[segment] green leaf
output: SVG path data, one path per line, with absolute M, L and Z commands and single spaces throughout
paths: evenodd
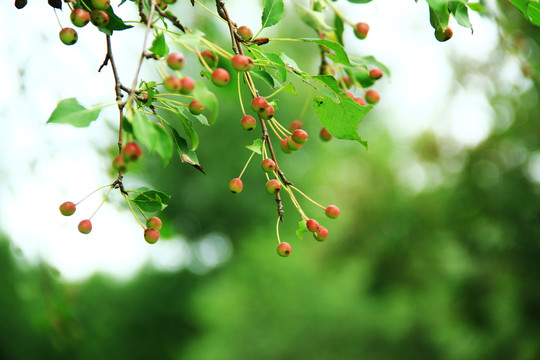
M 196 150 L 199 144 L 199 138 L 197 133 L 193 127 L 193 126 L 190 120 L 185 117 L 179 109 L 176 109 L 179 117 L 182 123 L 185 133 L 189 140 L 191 144 L 189 148 L 190 152 Z
M 363 88 L 367 88 L 372 86 L 375 82 L 376 81 L 369 76 L 369 72 L 366 70 L 364 71 L 360 70 L 355 72 L 354 73 L 354 78 Z
M 153 152 L 159 137 L 159 135 L 155 123 L 149 120 L 146 115 L 138 111 L 134 111 L 133 113 L 127 115 L 128 119 L 131 123 L 133 128 L 133 133 L 136 138 L 148 148 L 151 153 Z
M 170 161 L 172 157 L 173 151 L 173 146 L 172 141 L 167 131 L 156 123 L 156 128 L 158 137 L 157 138 L 158 140 L 155 147 L 155 150 L 162 159 L 162 166 L 165 167 Z
M 485 12 L 486 10 L 486 8 L 480 3 L 468 3 L 466 4 L 472 11 L 479 12 Z
M 290 58 L 284 53 L 279 53 L 279 55 L 283 61 L 286 65 L 292 68 L 299 74 L 305 74 L 305 72 L 299 68 L 299 67 L 294 60 Z
M 263 0 L 263 12 L 261 21 L 262 23 L 262 28 L 270 27 L 278 23 L 281 19 L 283 15 L 284 9 L 284 5 L 283 0 Z
M 329 54 L 328 57 L 334 61 L 348 66 L 354 66 L 350 61 L 347 54 L 343 48 L 339 43 L 332 41 L 328 40 L 320 39 L 300 38 L 299 40 L 306 42 L 310 42 L 325 46 L 330 49 L 334 51 L 334 54 Z
M 296 95 L 298 95 L 296 90 L 292 83 L 288 83 L 287 85 L 283 86 L 282 90 L 290 93 Z
M 302 219 L 299 223 L 298 221 L 298 229 L 296 230 L 296 234 L 300 240 L 301 238 L 302 240 L 303 233 L 308 232 L 306 221 Z
M 527 14 L 530 21 L 535 25 L 540 26 L 540 3 L 532 1 L 530 1 L 527 7 Z
M 169 49 L 166 43 L 164 34 L 161 33 L 157 36 L 156 36 L 149 50 L 151 52 L 158 56 L 163 57 L 169 53 Z
M 251 74 L 260 79 L 264 81 L 269 87 L 274 88 L 275 88 L 275 85 L 273 77 L 267 72 L 265 71 L 254 70 L 249 72 L 251 73 Z
M 101 108 L 88 109 L 83 106 L 74 98 L 70 98 L 60 101 L 48 120 L 47 123 L 61 123 L 70 124 L 76 127 L 87 127 L 90 123 L 98 118 Z
M 448 10 L 448 0 L 427 0 L 429 4 L 430 8 L 430 22 L 433 28 L 440 31 L 444 31 L 448 27 L 448 23 L 450 18 L 450 14 Z
M 357 4 L 365 4 L 370 2 L 373 0 L 348 0 L 349 2 Z
M 210 112 L 210 116 L 208 119 L 208 123 L 213 126 L 218 116 L 218 101 L 215 95 L 210 91 L 209 91 L 204 83 L 200 81 L 196 81 L 196 85 L 194 89 L 193 94 L 194 98 L 201 102 L 202 105 Z
M 333 28 L 326 24 L 324 14 L 320 12 L 314 11 L 306 8 L 294 2 L 295 9 L 300 19 L 307 25 L 315 30 L 323 30 L 328 31 Z
M 173 134 L 173 138 L 177 148 L 181 161 L 190 165 L 196 168 L 203 173 L 204 173 L 203 169 L 199 162 L 197 155 L 194 151 L 190 151 L 188 148 L 187 141 L 179 135 L 176 129 L 170 127 Z
M 271 62 L 276 65 L 273 67 L 277 70 L 276 71 L 275 75 L 278 80 L 283 82 L 286 81 L 287 77 L 287 71 L 286 66 L 283 60 L 280 56 L 279 54 L 267 52 L 263 52 L 264 56 Z
M 521 11 L 524 16 L 528 18 L 527 11 L 527 6 L 529 2 L 529 0 L 508 0 Z
M 361 106 L 348 97 L 342 96 L 340 105 L 329 98 L 315 97 L 313 102 L 315 110 L 322 124 L 329 133 L 337 138 L 342 139 L 355 140 L 359 142 L 367 148 L 367 141 L 363 140 L 357 133 L 359 124 L 362 119 L 369 111 L 374 106 L 370 105 L 366 106 Z
M 262 154 L 262 146 L 263 144 L 261 139 L 257 139 L 255 140 L 254 140 L 252 145 L 245 146 L 247 147 L 246 148 L 258 154 Z
M 467 28 L 471 28 L 472 30 L 472 24 L 470 23 L 467 6 L 463 2 L 459 1 L 453 1 L 449 3 L 449 8 L 457 22 L 462 26 Z
M 187 107 L 180 107 L 176 109 L 180 111 L 181 111 L 184 116 L 193 121 L 195 120 L 202 124 L 206 126 L 210 126 L 208 120 L 205 116 L 201 114 L 199 115 L 195 115 L 191 113 Z
M 162 192 L 155 190 L 150 190 L 144 187 L 137 189 L 138 194 L 133 200 L 143 211 L 148 212 L 154 212 L 161 211 L 167 207 L 167 203 L 170 199 L 170 196 Z
M 384 74 L 386 74 L 389 78 L 391 75 L 390 70 L 384 64 L 379 61 L 373 56 L 364 56 L 366 57 L 359 58 L 358 61 L 365 64 L 371 64 L 376 66 L 382 70 Z
M 113 11 L 112 5 L 105 10 L 109 16 L 109 23 L 104 27 L 97 28 L 102 32 L 108 35 L 112 35 L 114 30 L 119 30 L 117 31 L 128 29 L 133 27 L 133 26 L 125 24 L 122 19 L 119 18 Z M 81 0 L 75 3 L 74 8 L 79 9 L 91 10 L 95 9 L 90 0 Z
M 334 21 L 334 26 L 335 30 L 334 30 L 338 41 L 342 46 L 343 44 L 344 23 L 341 17 L 337 14 L 335 14 Z
M 333 101 L 339 102 L 339 95 L 342 91 L 339 87 L 338 83 L 334 77 L 329 75 L 317 75 L 315 76 L 308 76 L 311 78 L 323 84 L 329 89 L 331 90 L 331 93 L 327 93 L 323 92 L 326 96 L 331 97 Z

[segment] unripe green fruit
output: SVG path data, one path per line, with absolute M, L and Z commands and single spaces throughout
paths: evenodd
M 281 242 L 277 247 L 277 251 L 278 255 L 283 257 L 287 257 L 291 254 L 292 250 L 292 248 L 290 244 L 285 242 Z
M 255 118 L 249 115 L 244 115 L 241 120 L 241 126 L 244 130 L 249 131 L 250 131 L 256 128 L 256 122 Z
M 372 79 L 377 80 L 381 78 L 382 78 L 383 74 L 382 70 L 377 68 L 376 68 L 369 71 L 369 75 Z
M 366 38 L 369 31 L 369 26 L 368 24 L 363 22 L 358 22 L 360 23 L 356 23 L 354 27 L 354 33 L 356 37 L 360 39 L 364 39 Z
M 268 173 L 269 173 L 273 172 L 276 168 L 276 164 L 272 159 L 268 158 L 267 158 L 262 161 L 261 166 L 262 170 Z
M 110 7 L 110 0 L 91 0 L 91 3 L 94 8 L 100 10 L 105 10 Z
M 167 57 L 167 64 L 171 69 L 176 70 L 180 70 L 184 67 L 185 63 L 185 59 L 183 54 L 176 52 L 172 52 L 174 53 L 170 53 Z
M 291 137 L 294 142 L 301 144 L 305 143 L 308 139 L 308 135 L 307 132 L 301 129 L 297 129 L 296 131 L 295 129 Z
M 306 223 L 307 229 L 311 232 L 316 232 L 319 227 L 320 227 L 319 223 L 316 220 L 312 219 L 308 219 Z
M 151 217 L 147 220 L 146 224 L 147 228 L 151 228 L 153 229 L 160 230 L 162 227 L 162 221 L 157 217 Z
M 337 218 L 340 214 L 340 211 L 338 207 L 333 205 L 329 205 L 325 210 L 325 213 L 328 217 L 333 219 Z
M 367 105 L 365 100 L 363 98 L 359 97 L 355 97 L 354 100 L 355 102 L 361 106 L 365 106 Z
M 253 110 L 259 113 L 264 111 L 269 105 L 268 101 L 263 97 L 256 97 L 252 100 L 251 105 L 253 109 Z
M 91 23 L 98 27 L 104 27 L 109 23 L 110 19 L 108 13 L 102 10 L 92 10 L 91 13 Z
M 83 233 L 84 234 L 88 234 L 90 233 L 92 229 L 92 225 L 90 220 L 83 220 L 79 223 L 78 228 L 79 232 Z
M 183 94 L 188 94 L 192 93 L 195 87 L 195 82 L 192 78 L 185 76 L 187 77 L 183 77 L 180 81 L 181 88 L 180 91 Z
M 288 146 L 287 138 L 285 138 L 280 141 L 280 146 L 283 152 L 287 154 L 291 154 L 293 152 Z
M 125 145 L 123 149 L 123 153 L 124 157 L 127 161 L 137 161 L 143 154 L 142 150 L 139 145 L 133 142 L 130 142 Z
M 295 151 L 300 149 L 303 145 L 304 144 L 297 143 L 289 136 L 286 138 L 287 142 L 287 146 L 288 146 L 290 150 Z
M 213 83 L 217 86 L 222 87 L 228 84 L 230 80 L 230 76 L 227 70 L 226 70 L 222 68 L 216 68 L 212 73 L 211 78 Z
M 175 92 L 179 92 L 181 89 L 181 80 L 178 78 L 174 76 L 168 76 L 164 81 L 164 86 L 168 91 Z
M 331 140 L 332 139 L 332 135 L 324 128 L 322 128 L 320 132 L 320 136 L 321 140 L 325 141 L 326 142 Z
M 73 25 L 77 27 L 83 27 L 89 23 L 91 18 L 90 14 L 87 10 L 81 9 L 75 9 L 71 12 L 70 17 L 70 19 Z
M 302 121 L 300 120 L 295 120 L 290 123 L 289 128 L 290 131 L 293 131 L 297 129 L 301 129 L 302 127 Z
M 236 55 L 231 58 L 231 63 L 233 68 L 238 71 L 247 71 L 253 68 L 254 64 L 253 59 L 247 56 L 243 55 Z
M 314 237 L 317 241 L 324 241 L 328 236 L 328 231 L 325 227 L 321 226 L 319 226 L 319 228 L 313 233 Z
M 188 107 L 190 112 L 195 115 L 199 115 L 203 112 L 205 108 L 200 102 L 196 100 L 192 100 L 189 105 Z
M 365 97 L 366 101 L 371 104 L 375 104 L 379 102 L 380 100 L 380 94 L 375 90 L 371 89 L 367 91 L 366 90 Z
M 150 244 L 155 244 L 158 240 L 160 236 L 160 234 L 159 230 L 152 228 L 147 228 L 146 230 L 145 228 L 144 235 L 145 241 Z
M 128 163 L 127 163 L 122 155 L 117 155 L 113 160 L 112 165 L 115 170 L 119 172 L 126 173 L 129 169 Z
M 61 204 L 59 208 L 62 215 L 67 216 L 71 216 L 76 210 L 76 205 L 72 202 L 65 202 Z
M 237 193 L 241 192 L 243 188 L 243 184 L 240 178 L 235 178 L 231 180 L 229 184 L 229 188 L 232 193 Z
M 266 190 L 268 194 L 275 194 L 279 192 L 281 188 L 281 183 L 276 179 L 270 179 L 266 184 Z
M 170 4 L 174 4 L 178 1 L 176 0 L 163 0 L 165 3 Z
M 240 37 L 244 40 L 246 41 L 250 40 L 253 36 L 253 32 L 252 32 L 251 28 L 250 28 L 246 26 L 241 26 L 237 28 L 237 32 Z
M 453 32 L 451 28 L 447 27 L 444 31 L 436 30 L 435 29 L 435 34 L 434 32 L 436 39 L 440 42 L 444 42 L 452 38 L 453 34 Z
M 70 28 L 64 28 L 60 31 L 59 36 L 62 42 L 66 45 L 72 45 L 76 43 L 78 38 L 77 32 L 74 29 Z
M 201 52 L 201 55 L 204 60 L 208 66 L 212 68 L 216 67 L 219 59 L 220 58 L 209 50 L 205 50 Z

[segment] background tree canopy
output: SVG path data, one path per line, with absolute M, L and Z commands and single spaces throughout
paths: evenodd
M 474 147 L 459 147 L 429 130 L 412 144 L 397 143 L 378 120 L 376 110 L 364 128 L 374 146 L 368 153 L 357 144 L 331 142 L 309 147 L 300 155 L 282 160 L 292 179 L 297 179 L 318 198 L 338 203 L 343 216 L 329 225 L 331 237 L 321 245 L 305 235 L 302 240 L 293 238 L 297 220 L 291 210 L 285 213 L 286 221 L 280 232 L 294 241 L 294 254 L 285 260 L 276 256 L 273 223 L 275 205 L 260 188 L 260 172 L 246 172 L 243 195 L 232 197 L 225 186 L 249 153 L 241 145 L 249 139 L 226 119 L 239 116 L 234 93 L 220 92 L 222 120 L 213 128 L 199 131 L 206 144 L 198 151 L 209 177 L 179 163 L 163 173 L 157 161 L 147 161 L 137 174 L 155 188 L 174 194 L 164 215 L 169 226 L 165 233 L 179 233 L 189 239 L 189 268 L 165 272 L 148 265 L 131 280 L 121 281 L 97 274 L 82 282 L 67 282 L 48 264 L 31 265 L 10 245 L 8 228 L 0 242 L 0 349 L 1 359 L 362 359 L 540 359 L 540 187 L 540 104 L 537 97 L 540 86 L 540 31 L 507 1 L 498 1 L 500 11 L 489 14 L 500 28 L 501 44 L 486 63 L 454 61 L 453 70 L 456 86 L 466 87 L 473 81 L 485 82 L 495 123 L 487 139 Z M 501 83 L 502 62 L 510 56 L 521 62 L 527 85 L 513 88 Z M 284 96 L 279 108 L 298 108 L 300 100 Z M 414 184 L 403 180 L 395 169 L 408 165 Z M 314 134 L 320 127 L 313 112 L 305 127 Z M 306 66 L 316 66 L 316 61 L 303 54 Z M 215 31 L 215 24 L 207 23 L 207 32 Z M 235 155 L 220 156 L 237 147 Z

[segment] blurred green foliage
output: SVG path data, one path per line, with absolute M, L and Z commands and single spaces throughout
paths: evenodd
M 153 187 L 174 195 L 165 214 L 172 230 L 194 240 L 216 231 L 229 235 L 234 249 L 228 262 L 208 272 L 160 272 L 149 267 L 127 282 L 117 282 L 99 274 L 78 284 L 65 283 L 49 265 L 29 266 L 12 253 L 6 239 L 0 241 L 0 359 L 9 359 L 349 359 L 540 359 L 540 192 L 538 174 L 540 163 L 539 56 L 540 32 L 521 18 L 519 12 L 508 10 L 504 19 L 499 19 L 506 46 L 500 52 L 518 52 L 533 83 L 527 91 L 510 96 L 495 92 L 492 97 L 496 125 L 490 137 L 476 148 L 448 151 L 449 144 L 428 133 L 411 149 L 429 181 L 423 191 L 414 191 L 400 178 L 395 164 L 403 148 L 383 133 L 372 116 L 361 124 L 373 145 L 369 154 L 357 144 L 332 142 L 324 145 L 314 137 L 296 154 L 281 159 L 288 178 L 322 203 L 339 203 L 343 213 L 338 221 L 320 219 L 330 230 L 329 239 L 321 245 L 305 234 L 303 240 L 295 239 L 294 230 L 299 218 L 286 200 L 285 224 L 281 228 L 282 240 L 293 243 L 293 255 L 285 260 L 275 255 L 275 203 L 264 191 L 264 177 L 258 169 L 245 172 L 243 193 L 234 196 L 227 192 L 228 181 L 239 173 L 250 152 L 244 148 L 255 135 L 239 131 L 239 113 L 233 93 L 219 92 L 223 115 L 213 128 L 201 129 L 200 159 L 208 176 L 180 163 L 161 171 L 149 161 L 144 172 Z M 300 108 L 296 100 L 284 96 L 279 109 Z M 320 126 L 314 118 L 305 121 L 305 128 L 314 135 Z M 486 76 L 498 70 L 496 61 L 483 67 Z M 287 124 L 298 114 L 288 113 L 280 118 Z M 462 68 L 456 67 L 457 79 L 466 78 Z M 306 203 L 308 214 L 318 210 Z M 234 156 L 221 156 L 233 150 Z

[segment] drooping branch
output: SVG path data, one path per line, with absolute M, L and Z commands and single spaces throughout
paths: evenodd
M 163 11 L 159 6 L 156 6 L 155 8 L 161 16 L 166 18 L 171 21 L 173 25 L 179 29 L 184 33 L 186 33 L 186 27 L 181 24 L 178 18 L 174 15 L 172 13 Z

